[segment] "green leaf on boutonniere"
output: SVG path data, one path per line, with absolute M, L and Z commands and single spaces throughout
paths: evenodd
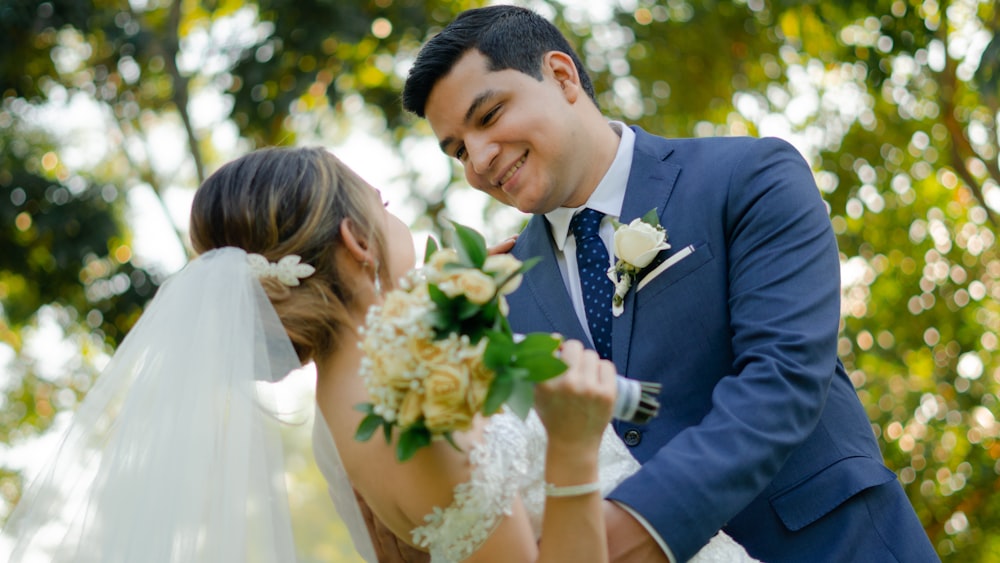
M 653 226 L 660 226 L 658 214 L 656 208 L 653 208 L 641 217 L 642 222 L 649 224 Z

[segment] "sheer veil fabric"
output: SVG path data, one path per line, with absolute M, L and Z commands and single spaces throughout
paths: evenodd
M 295 351 L 257 278 L 249 270 L 245 251 L 226 247 L 199 256 L 164 284 L 80 405 L 56 453 L 25 492 L 3 531 L 5 543 L 13 543 L 11 562 L 286 562 L 296 560 L 284 476 L 282 447 L 269 386 L 300 365 Z
M 331 499 L 352 540 L 355 549 L 366 563 L 379 563 L 374 545 L 354 491 L 340 457 L 333 437 L 318 405 L 316 405 L 312 440 L 314 455 L 318 466 L 326 481 Z

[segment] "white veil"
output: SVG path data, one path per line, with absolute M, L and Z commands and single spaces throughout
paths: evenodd
M 3 532 L 14 545 L 11 562 L 55 561 L 92 562 L 286 562 L 296 560 L 285 487 L 283 455 L 269 385 L 300 365 L 293 347 L 263 289 L 249 268 L 245 251 L 227 248 L 204 253 L 165 283 L 77 410 L 57 453 L 26 490 Z
M 339 455 L 335 442 L 321 411 L 317 405 L 313 433 L 314 456 L 321 472 L 327 481 L 329 493 L 337 511 L 343 521 L 358 554 L 368 563 L 378 563 L 373 542 L 357 501 L 355 493 Z

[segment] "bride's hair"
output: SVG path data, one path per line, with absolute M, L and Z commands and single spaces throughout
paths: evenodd
M 319 351 L 332 350 L 341 331 L 354 329 L 354 322 L 348 313 L 357 280 L 344 278 L 336 268 L 335 250 L 341 244 L 340 223 L 347 217 L 360 232 L 355 234 L 374 245 L 377 255 L 384 256 L 385 241 L 379 225 L 381 217 L 368 184 L 332 154 L 321 148 L 268 148 L 255 151 L 224 165 L 209 177 L 196 192 L 191 211 L 190 234 L 194 248 L 199 253 L 221 247 L 237 247 L 262 255 L 272 263 L 292 253 L 317 269 L 313 275 L 301 280 L 301 286 L 289 287 L 270 277 L 261 280 L 302 362 L 308 362 Z M 385 279 L 385 272 L 379 271 L 374 274 Z

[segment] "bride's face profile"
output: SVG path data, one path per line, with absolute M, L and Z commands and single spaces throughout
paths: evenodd
M 384 234 L 387 273 L 394 284 L 415 266 L 416 261 L 412 235 L 405 223 L 389 210 L 389 202 L 385 201 L 380 191 L 374 188 L 375 195 L 382 211 L 382 222 L 381 229 Z

